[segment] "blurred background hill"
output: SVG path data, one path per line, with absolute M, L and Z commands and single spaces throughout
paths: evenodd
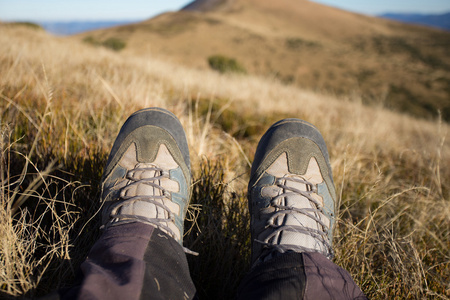
M 217 55 L 235 60 L 250 74 L 276 78 L 282 82 L 338 96 L 356 93 L 369 105 L 381 105 L 422 118 L 434 118 L 440 113 L 447 122 L 450 117 L 450 32 L 421 26 L 409 25 L 374 17 L 357 14 L 309 1 L 289 0 L 272 1 L 264 0 L 196 1 L 177 12 L 166 13 L 142 22 L 84 33 L 74 38 L 102 41 L 112 38 L 124 41 L 127 45 L 123 52 L 144 57 L 157 57 L 191 67 L 203 69 L 209 68 L 209 58 Z

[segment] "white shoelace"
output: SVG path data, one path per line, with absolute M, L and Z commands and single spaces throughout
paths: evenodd
M 177 239 L 175 232 L 164 223 L 175 223 L 175 215 L 170 209 L 170 208 L 163 204 L 163 199 L 172 200 L 170 192 L 163 187 L 156 183 L 157 181 L 170 178 L 169 176 L 169 172 L 155 166 L 156 167 L 142 167 L 133 169 L 127 172 L 126 178 L 132 182 L 120 189 L 120 200 L 113 204 L 111 211 L 109 224 L 111 224 L 113 219 L 118 219 L 135 220 L 139 222 L 149 224 L 156 227 L 165 232 L 173 238 Z M 168 217 L 166 218 L 150 218 L 143 216 L 131 214 L 123 214 L 117 213 L 121 207 L 137 202 L 139 201 L 143 201 L 154 205 L 161 208 L 167 213 Z M 145 184 L 162 191 L 160 195 L 148 195 L 126 196 L 126 192 L 132 188 L 136 187 L 141 184 Z M 149 172 L 147 171 L 154 172 L 156 176 L 142 179 L 136 178 L 133 175 L 138 172 Z M 182 247 L 186 253 L 197 256 L 197 252 L 192 251 L 185 247 Z
M 326 232 L 330 228 L 321 220 L 316 215 L 319 213 L 323 214 L 323 210 L 321 205 L 317 200 L 312 197 L 312 194 L 317 194 L 317 187 L 313 184 L 304 179 L 292 177 L 283 177 L 281 178 L 277 178 L 275 185 L 284 190 L 283 193 L 275 197 L 271 201 L 271 206 L 277 209 L 268 220 L 267 227 L 273 228 L 275 230 L 267 236 L 264 241 L 256 240 L 255 241 L 275 250 L 282 253 L 291 250 L 298 252 L 317 252 L 317 250 L 315 249 L 293 244 L 277 244 L 276 237 L 284 231 L 294 232 L 309 235 L 323 243 L 328 252 L 328 257 L 333 257 L 333 251 Z M 278 225 L 274 223 L 277 218 L 289 214 L 301 214 L 307 216 L 319 224 L 323 230 L 306 227 L 302 225 Z M 312 208 L 297 208 L 293 206 L 289 206 L 279 205 L 279 198 L 300 194 L 314 204 Z M 288 186 L 284 183 L 286 181 L 292 181 L 296 183 L 304 184 L 307 188 L 306 191 L 298 189 L 294 187 Z
M 169 178 L 169 173 L 161 168 L 155 167 L 149 167 L 141 168 L 143 167 L 133 169 L 127 172 L 126 178 L 132 182 L 120 189 L 120 200 L 113 205 L 110 215 L 111 220 L 114 219 L 127 219 L 136 220 L 140 222 L 149 224 L 158 227 L 174 238 L 176 238 L 175 232 L 163 223 L 175 222 L 175 217 L 170 208 L 163 204 L 163 199 L 171 200 L 171 194 L 163 187 L 156 183 L 158 181 L 164 179 Z M 139 201 L 141 201 L 149 203 L 161 208 L 167 213 L 168 217 L 166 218 L 150 218 L 143 216 L 131 214 L 122 214 L 118 213 L 119 209 L 124 206 L 132 204 Z M 161 191 L 161 195 L 146 195 L 126 196 L 127 191 L 141 184 L 145 184 Z M 153 177 L 140 179 L 133 176 L 137 172 L 155 172 L 155 174 L 160 174 Z

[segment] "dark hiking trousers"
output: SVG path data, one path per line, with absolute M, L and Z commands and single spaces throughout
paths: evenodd
M 135 222 L 108 228 L 94 245 L 85 262 L 81 265 L 82 277 L 80 283 L 71 289 L 65 290 L 46 298 L 53 299 L 193 299 L 196 295 L 196 290 L 190 276 L 185 253 L 179 244 L 160 230 L 149 225 Z M 317 253 L 285 253 L 251 269 L 241 284 L 238 294 L 238 299 L 365 299 L 364 295 L 347 272 L 333 263 L 322 255 Z

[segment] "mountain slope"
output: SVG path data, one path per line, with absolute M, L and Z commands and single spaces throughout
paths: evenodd
M 450 120 L 450 54 L 447 49 L 450 42 L 450 33 L 356 14 L 304 0 L 236 0 L 232 1 L 197 1 L 178 12 L 164 14 L 141 23 L 87 33 L 77 38 L 92 37 L 101 40 L 113 37 L 126 41 L 125 54 L 160 57 L 178 63 L 197 68 L 208 68 L 208 57 L 218 54 L 233 58 L 242 64 L 249 73 L 277 78 L 284 82 L 340 95 L 355 93 L 362 96 L 365 102 L 374 104 L 381 103 L 388 107 L 422 117 L 434 117 L 441 111 L 445 120 Z

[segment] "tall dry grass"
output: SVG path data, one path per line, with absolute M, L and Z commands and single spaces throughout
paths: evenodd
M 171 110 L 179 117 L 187 132 L 193 168 L 193 193 L 190 212 L 195 221 L 186 221 L 185 245 L 200 253 L 199 258 L 189 257 L 192 275 L 203 298 L 231 298 L 247 268 L 250 249 L 249 218 L 245 197 L 250 165 L 258 140 L 272 122 L 285 117 L 301 118 L 318 126 L 328 144 L 338 197 L 339 216 L 335 236 L 336 263 L 347 269 L 369 298 L 450 298 L 450 206 L 449 201 L 450 156 L 447 123 L 420 120 L 388 111 L 381 107 L 364 107 L 356 94 L 342 100 L 284 85 L 274 80 L 245 76 L 224 76 L 211 72 L 188 69 L 161 61 L 140 58 L 91 47 L 69 39 L 51 37 L 43 32 L 1 25 L 0 44 L 1 167 L 0 250 L 0 285 L 2 296 L 37 296 L 71 284 L 81 263 L 99 234 L 99 180 L 110 148 L 118 131 L 128 115 L 141 108 L 157 105 Z

